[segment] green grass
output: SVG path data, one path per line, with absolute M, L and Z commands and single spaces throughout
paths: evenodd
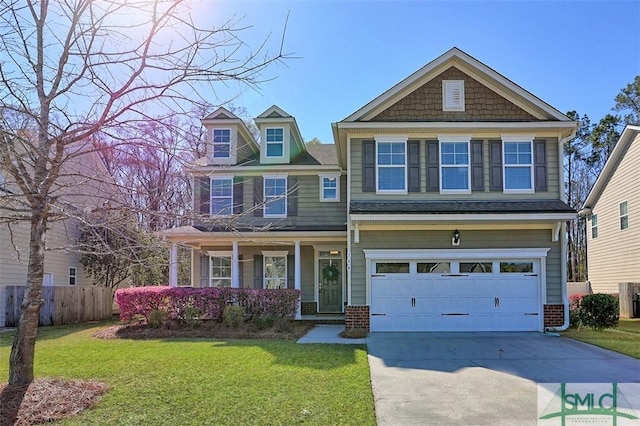
M 570 329 L 562 334 L 568 337 L 634 357 L 640 359 L 640 319 L 621 319 L 618 326 L 619 327 L 597 331 L 586 328 L 582 328 L 578 331 L 577 329 Z
M 299 345 L 291 341 L 188 339 L 146 340 L 101 340 L 91 337 L 98 327 L 94 325 L 40 328 L 36 348 L 35 371 L 37 377 L 56 377 L 100 380 L 108 384 L 111 389 L 94 408 L 60 424 L 67 425 L 160 424 L 171 425 L 375 425 L 375 416 L 366 351 L 363 346 L 343 345 Z M 0 333 L 0 382 L 6 382 L 8 377 L 8 360 L 13 333 Z

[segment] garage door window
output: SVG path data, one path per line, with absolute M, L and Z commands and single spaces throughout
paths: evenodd
M 500 273 L 529 273 L 533 272 L 533 262 L 500 262 Z
M 420 263 L 420 261 L 417 265 L 417 273 L 437 273 L 441 274 L 445 273 L 446 274 L 451 273 L 451 268 L 449 262 L 426 262 Z
M 459 267 L 460 273 L 492 273 L 493 269 L 493 264 L 490 262 L 460 262 Z
M 393 263 L 376 263 L 376 273 L 382 273 L 386 274 L 395 273 L 409 273 L 409 262 L 395 262 Z

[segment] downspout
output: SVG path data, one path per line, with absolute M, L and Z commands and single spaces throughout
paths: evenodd
M 559 327 L 549 327 L 545 328 L 545 331 L 563 331 L 569 328 L 569 303 L 567 291 L 567 251 L 566 228 L 566 222 L 563 222 L 561 226 L 560 248 L 561 252 L 561 258 L 563 267 L 561 269 L 561 294 L 564 314 L 563 315 L 564 319 L 563 324 Z M 559 140 L 559 164 L 561 188 L 561 200 L 566 202 L 566 197 L 564 189 L 564 178 L 563 149 L 564 143 L 574 138 L 577 130 L 575 128 L 568 137 Z

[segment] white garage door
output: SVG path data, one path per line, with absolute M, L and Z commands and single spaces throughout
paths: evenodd
M 539 329 L 539 320 L 541 316 L 539 261 L 507 260 L 485 261 L 418 261 L 404 262 L 395 260 L 388 262 L 376 261 L 372 263 L 371 290 L 371 331 L 535 331 Z

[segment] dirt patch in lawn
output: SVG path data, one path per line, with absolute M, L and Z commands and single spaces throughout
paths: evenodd
M 233 328 L 214 322 L 200 323 L 194 326 L 177 323 L 171 323 L 157 328 L 144 323 L 114 325 L 100 330 L 94 333 L 94 337 L 105 339 L 141 339 L 174 338 L 206 338 L 229 339 L 254 339 L 277 340 L 287 340 L 298 339 L 307 333 L 315 324 L 308 322 L 294 321 L 260 330 L 253 324 L 249 323 Z
M 50 378 L 37 379 L 29 385 L 19 386 L 10 386 L 6 384 L 0 384 L 0 426 L 16 425 L 21 426 L 48 423 L 73 416 L 95 405 L 103 394 L 107 391 L 107 384 L 95 381 L 69 380 Z

